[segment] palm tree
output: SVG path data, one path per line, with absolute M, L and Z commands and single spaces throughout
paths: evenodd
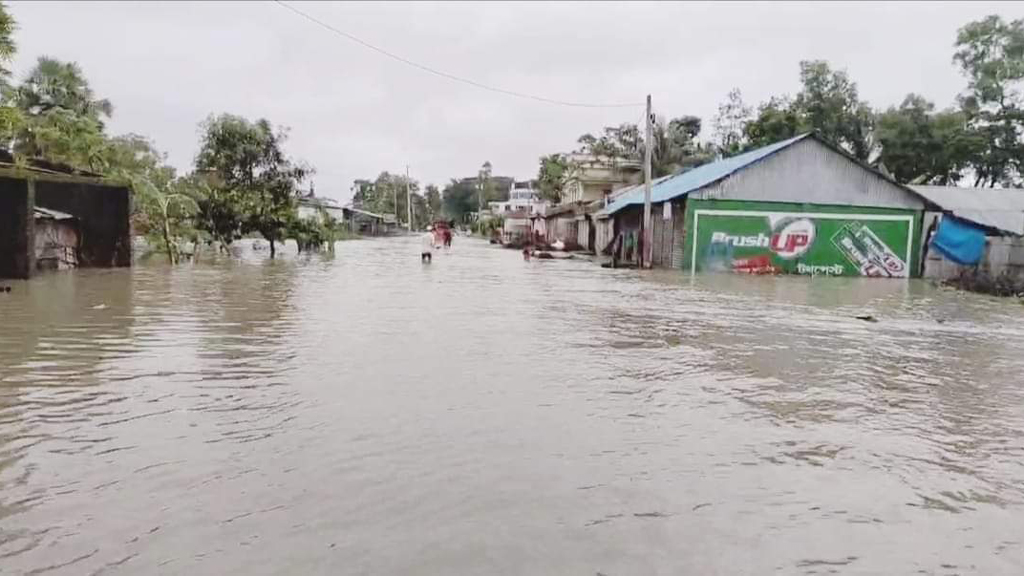
M 13 150 L 16 154 L 27 157 L 39 157 L 67 164 L 75 168 L 101 171 L 105 169 L 103 155 L 106 144 L 102 119 L 111 117 L 113 108 L 109 100 L 97 98 L 79 66 L 72 62 L 65 62 L 42 56 L 22 84 L 12 90 L 12 102 L 20 117 L 18 124 L 14 129 Z
M 43 115 L 54 109 L 62 109 L 97 122 L 102 126 L 102 117 L 110 117 L 114 111 L 110 100 L 97 98 L 78 64 L 73 62 L 64 62 L 43 56 L 15 92 L 15 97 L 18 107 L 29 116 Z
M 16 51 L 16 45 L 13 39 L 14 32 L 17 28 L 16 22 L 7 10 L 7 6 L 0 2 L 0 77 L 6 78 L 11 72 L 5 67 L 13 58 Z

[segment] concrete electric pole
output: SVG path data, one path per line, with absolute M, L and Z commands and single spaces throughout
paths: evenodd
M 411 193 L 411 186 L 409 174 L 409 167 L 410 166 L 406 165 L 406 179 L 407 203 L 408 229 L 411 233 L 412 229 L 412 216 Z
M 652 134 L 653 126 L 651 96 L 647 94 L 646 105 L 646 125 L 644 171 L 645 184 L 644 189 L 644 208 L 642 228 L 642 237 L 641 264 L 642 268 L 651 268 L 651 260 L 653 253 L 653 241 L 651 195 Z

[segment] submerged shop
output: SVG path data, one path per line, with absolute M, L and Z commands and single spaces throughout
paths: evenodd
M 693 239 L 690 243 L 690 271 L 733 271 L 753 273 L 788 273 L 845 276 L 910 277 L 914 258 L 914 231 L 917 227 L 918 215 L 894 210 L 777 204 L 697 201 L 692 212 Z
M 652 188 L 653 226 L 652 264 L 696 272 L 783 273 L 813 275 L 887 277 L 900 278 L 920 275 L 923 212 L 932 205 L 915 191 L 894 182 L 813 135 L 807 134 L 693 169 L 688 172 L 656 181 Z M 611 236 L 638 233 L 643 207 L 642 189 L 616 198 L 602 213 Z

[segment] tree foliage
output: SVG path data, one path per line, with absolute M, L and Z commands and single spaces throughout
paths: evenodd
M 64 62 L 44 56 L 40 58 L 21 84 L 11 90 L 11 102 L 17 113 L 10 126 L 14 152 L 25 157 L 39 157 L 66 164 L 74 168 L 98 172 L 106 170 L 104 161 L 107 143 L 103 120 L 111 116 L 113 108 L 109 101 L 96 96 L 79 66 L 72 62 Z
M 478 172 L 477 179 L 477 185 L 479 188 L 479 192 L 477 196 L 478 202 L 478 210 L 482 210 L 486 209 L 490 201 L 497 201 L 501 199 L 502 195 L 497 184 L 493 178 L 493 173 L 491 161 L 485 161 Z
M 740 89 L 735 87 L 727 94 L 726 101 L 720 104 L 716 115 L 713 120 L 714 134 L 713 142 L 718 155 L 726 157 L 737 154 L 742 150 L 746 125 L 750 120 L 752 109 L 744 103 Z
M 478 192 L 477 188 L 473 183 L 462 180 L 452 179 L 450 183 L 445 187 L 442 196 L 443 209 L 446 216 L 451 219 L 461 222 L 465 222 L 468 214 L 477 211 L 477 198 Z
M 16 44 L 14 40 L 14 33 L 17 29 L 17 24 L 15 20 L 4 3 L 0 2 L 0 78 L 6 85 L 6 80 L 10 75 L 9 64 L 13 59 L 16 52 Z
M 759 106 L 755 117 L 744 123 L 745 149 L 760 147 L 813 130 L 823 139 L 845 150 L 858 159 L 864 161 L 869 160 L 874 149 L 873 135 L 874 125 L 874 113 L 868 104 L 860 100 L 856 83 L 852 81 L 844 70 L 833 70 L 826 61 L 800 61 L 800 75 L 801 89 L 795 97 L 775 96 Z
M 308 251 L 317 251 L 326 246 L 329 252 L 334 252 L 334 245 L 343 232 L 343 224 L 330 216 L 324 208 L 320 207 L 315 215 L 311 217 L 300 217 L 297 212 L 292 214 L 287 223 L 286 232 L 287 237 L 295 240 L 299 252 Z
M 540 157 L 537 178 L 540 197 L 553 203 L 560 202 L 565 185 L 571 177 L 575 175 L 578 168 L 565 154 L 553 154 Z
M 375 181 L 363 180 L 356 180 L 353 187 L 353 203 L 368 211 L 383 214 L 394 214 L 399 224 L 408 223 L 407 198 L 407 186 L 415 197 L 419 192 L 419 183 L 415 179 L 408 178 L 404 175 L 394 174 L 385 171 L 380 173 Z M 414 199 L 414 221 L 418 210 L 425 212 L 425 207 L 417 205 Z
M 442 197 L 441 192 L 436 185 L 430 184 L 426 186 L 424 197 L 426 210 L 431 221 L 441 217 L 443 208 L 442 203 Z
M 703 145 L 698 138 L 701 131 L 701 118 L 694 116 L 682 116 L 665 122 L 661 119 L 655 122 L 652 131 L 652 177 L 656 178 L 684 171 L 705 163 L 713 159 L 713 153 L 710 147 Z M 643 157 L 645 146 L 641 141 L 640 148 L 641 158 Z
M 993 186 L 997 184 L 1016 185 L 1020 184 L 1024 147 L 1022 136 L 1024 121 L 1020 88 L 1024 75 L 1024 20 L 1005 21 L 998 16 L 990 16 L 981 20 L 969 23 L 959 30 L 955 44 L 956 50 L 953 59 L 968 79 L 967 91 L 961 96 L 960 103 L 970 130 L 977 140 L 984 143 L 979 149 L 971 164 L 975 177 L 975 185 Z
M 871 108 L 859 99 L 857 86 L 844 70 L 833 70 L 826 61 L 800 61 L 800 77 L 802 88 L 793 101 L 793 105 L 802 118 L 803 125 L 815 131 L 824 139 L 842 147 L 860 160 L 868 160 L 872 148 L 871 135 L 873 120 Z
M 658 177 L 682 171 L 704 163 L 712 159 L 709 149 L 698 141 L 702 122 L 697 116 L 683 116 L 667 120 L 657 119 L 652 129 L 652 176 Z M 643 163 L 646 152 L 645 137 L 638 125 L 633 123 L 624 123 L 614 127 L 605 127 L 599 137 L 589 133 L 578 137 L 579 151 L 604 160 L 614 166 L 620 162 Z M 564 167 L 557 164 L 551 166 L 552 175 L 544 175 L 546 158 L 548 162 L 560 160 L 557 155 L 541 158 L 541 170 L 538 175 L 543 191 L 545 187 L 562 190 L 554 184 L 560 169 L 564 175 Z
M 896 181 L 906 183 L 952 185 L 957 183 L 977 152 L 979 141 L 967 128 L 965 115 L 959 110 L 935 111 L 935 105 L 919 95 L 909 94 L 899 107 L 892 107 L 878 115 L 876 125 L 876 140 L 879 146 L 878 163 L 886 169 Z
M 190 179 L 177 177 L 175 169 L 167 164 L 166 155 L 158 151 L 148 139 L 138 135 L 130 134 L 113 138 L 107 143 L 104 162 L 107 175 L 128 182 L 133 190 L 133 226 L 136 231 L 156 240 L 172 264 L 178 263 L 180 251 L 177 240 L 184 236 L 195 236 L 191 223 L 198 208 L 194 195 L 194 184 Z
M 223 114 L 204 121 L 200 150 L 196 158 L 196 171 L 207 174 L 211 185 L 218 193 L 218 197 L 232 207 L 237 214 L 241 233 L 257 232 L 269 241 L 271 257 L 275 256 L 275 242 L 284 240 L 288 223 L 294 216 L 299 184 L 312 172 L 309 168 L 295 163 L 285 155 L 283 148 L 286 137 L 285 130 L 274 130 L 267 119 L 251 121 L 239 116 Z
M 765 102 L 759 105 L 756 117 L 744 125 L 745 142 L 744 149 L 757 148 L 793 137 L 805 130 L 806 126 L 800 114 L 795 108 L 790 98 L 783 96 L 774 96 Z

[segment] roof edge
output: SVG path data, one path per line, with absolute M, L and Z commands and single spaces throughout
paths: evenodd
M 726 180 L 736 173 L 775 155 L 808 138 L 819 139 L 814 132 L 807 132 L 793 137 L 760 147 L 743 153 L 743 154 L 752 153 L 763 148 L 784 144 L 760 157 L 747 163 L 736 167 L 724 174 L 702 185 L 662 201 L 669 201 L 681 196 L 685 196 Z M 610 216 L 628 207 L 637 204 L 633 202 L 629 202 L 620 206 L 612 211 L 602 211 L 609 216 Z M 679 172 L 661 181 L 667 181 L 687 173 L 685 172 Z M 715 161 L 717 162 L 726 160 L 726 157 Z M 654 184 L 654 180 L 652 180 L 652 187 Z
M 829 142 L 824 139 L 815 132 L 807 133 L 814 140 L 844 157 L 851 162 L 866 170 L 881 179 L 902 189 L 914 197 L 922 201 L 926 209 L 930 208 L 933 210 L 940 207 L 925 196 L 914 190 L 908 184 L 903 184 L 886 175 L 876 168 L 867 163 L 855 157 L 851 154 L 837 145 Z
M 0 162 L 0 177 L 29 180 L 66 183 L 88 184 L 131 189 L 131 185 L 127 182 L 116 179 L 96 176 L 76 175 L 40 171 L 29 168 L 22 168 L 11 165 L 4 165 Z

